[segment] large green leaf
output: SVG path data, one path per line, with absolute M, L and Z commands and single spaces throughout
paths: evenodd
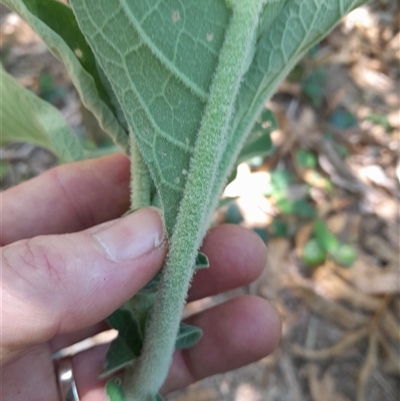
M 0 146 L 11 141 L 24 141 L 32 143 L 50 150 L 56 154 L 62 162 L 66 162 L 84 159 L 87 155 L 78 138 L 68 126 L 63 116 L 55 107 L 39 98 L 33 93 L 19 85 L 17 81 L 11 76 L 0 66 L 0 78 L 2 94 L 0 98 Z
M 97 0 L 71 1 L 79 23 L 122 105 L 127 119 L 154 180 L 163 206 L 168 230 L 172 232 L 189 169 L 190 161 L 213 76 L 229 19 L 230 13 L 222 0 L 191 1 L 183 3 L 176 0 L 161 2 L 157 0 L 143 1 Z
M 83 103 L 97 118 L 102 128 L 114 138 L 115 142 L 119 144 L 123 149 L 128 150 L 128 136 L 121 125 L 123 121 L 121 114 L 120 107 L 113 94 L 108 91 L 107 84 L 103 82 L 102 74 L 97 67 L 96 60 L 85 38 L 79 29 L 74 15 L 69 7 L 55 0 L 1 0 L 5 5 L 22 16 L 43 40 L 55 56 L 64 63 L 76 88 L 79 93 Z M 117 120 L 120 116 L 121 123 Z
M 80 26 L 111 83 L 155 182 L 163 205 L 168 230 L 174 225 L 185 185 L 190 163 L 215 70 L 218 64 L 218 57 L 231 16 L 231 11 L 223 0 L 186 1 L 132 0 L 71 0 Z M 317 42 L 339 21 L 341 17 L 362 1 L 358 0 L 323 1 L 319 0 L 283 0 L 267 2 L 263 10 L 257 41 L 254 45 L 254 58 L 249 60 L 247 73 L 237 98 L 236 108 L 230 135 L 231 139 L 223 156 L 219 176 L 215 183 L 212 199 L 216 203 L 226 177 L 267 98 L 273 93 L 279 83 L 306 51 Z

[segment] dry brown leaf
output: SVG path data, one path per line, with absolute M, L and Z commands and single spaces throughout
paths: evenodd
M 304 169 L 304 170 L 300 175 L 303 180 L 311 186 L 316 188 L 325 189 L 328 187 L 328 180 L 320 174 L 313 169 Z
M 337 401 L 337 394 L 335 388 L 335 382 L 332 376 L 327 371 L 322 378 L 319 378 L 319 369 L 317 365 L 313 364 L 309 364 L 306 368 L 308 383 L 313 401 Z
M 384 272 L 367 277 L 368 276 L 361 277 L 354 283 L 359 289 L 367 293 L 372 294 L 400 294 L 400 273 L 395 271 L 387 271 L 389 272 Z
M 398 111 L 394 111 L 388 114 L 388 120 L 390 125 L 395 128 L 398 129 L 400 128 L 400 112 L 397 110 Z M 400 32 L 399 35 L 400 37 Z M 399 41 L 400 43 L 400 40 Z
M 268 242 L 267 247 L 267 252 L 268 256 L 266 268 L 264 270 L 258 281 L 256 292 L 262 296 L 271 299 L 275 299 L 279 291 L 284 286 L 284 275 L 286 271 L 288 252 L 289 254 L 290 244 L 288 240 L 284 238 L 277 238 Z
M 390 268 L 383 269 L 371 263 L 368 257 L 360 253 L 358 258 L 350 269 L 337 269 L 337 274 L 339 275 L 363 292 L 367 294 L 396 294 L 400 293 L 400 272 L 398 269 Z
M 196 388 L 184 394 L 180 395 L 176 398 L 174 398 L 174 401 L 217 401 L 219 400 L 219 396 L 217 392 L 215 390 L 211 389 L 202 389 Z
M 383 347 L 385 357 L 384 364 L 384 369 L 387 373 L 392 374 L 400 375 L 400 356 L 397 349 L 391 346 L 391 345 L 383 333 L 379 330 L 378 335 L 379 344 Z
M 380 307 L 381 303 L 381 299 L 367 294 L 357 289 L 352 286 L 335 272 L 335 267 L 330 266 L 330 262 L 316 270 L 313 277 L 314 279 L 316 292 L 324 297 L 334 299 L 348 301 L 354 308 L 361 308 L 370 311 L 377 311 Z M 336 267 L 336 271 L 338 269 L 342 270 L 342 267 Z
M 368 90 L 379 93 L 383 93 L 394 90 L 395 86 L 393 80 L 388 76 L 379 71 L 374 70 L 368 64 L 364 58 L 355 63 L 350 70 L 350 74 L 356 84 L 365 91 Z
M 282 355 L 280 363 L 281 370 L 285 379 L 289 391 L 289 395 L 288 399 L 292 401 L 303 401 L 303 397 L 300 385 L 297 378 L 297 371 L 291 358 L 287 353 Z
M 254 386 L 248 383 L 241 383 L 236 390 L 235 395 L 235 401 L 262 401 L 262 396 L 259 390 Z
M 366 394 L 366 387 L 371 376 L 372 375 L 377 363 L 378 334 L 376 326 L 370 335 L 369 340 L 368 352 L 360 373 L 359 378 L 357 389 L 357 401 L 367 401 Z
M 314 360 L 314 361 L 327 359 L 337 357 L 343 354 L 343 352 L 357 342 L 358 342 L 368 334 L 368 327 L 364 327 L 356 331 L 346 334 L 340 341 L 331 347 L 319 350 L 313 350 L 307 349 L 297 344 L 293 344 L 291 348 L 291 353 L 297 357 L 301 357 L 310 360 Z
M 326 318 L 331 320 L 348 329 L 354 329 L 367 324 L 369 320 L 368 316 L 357 312 L 351 311 L 335 301 L 328 300 L 314 293 L 314 291 L 304 288 L 293 288 L 292 291 L 294 295 L 300 297 L 310 309 Z
M 392 248 L 388 242 L 384 239 L 376 235 L 365 235 L 364 239 L 363 244 L 366 248 L 380 259 L 384 261 L 390 261 L 398 259 L 398 255 Z
M 326 223 L 329 230 L 333 232 L 334 234 L 338 234 L 342 232 L 345 228 L 349 220 L 349 215 L 344 212 L 333 215 L 332 217 L 331 217 L 327 219 Z
M 302 256 L 302 252 L 304 247 L 308 241 L 313 231 L 313 223 L 309 223 L 300 228 L 296 234 L 295 239 L 296 253 L 299 258 Z
M 399 342 L 400 340 L 400 325 L 396 318 L 393 315 L 388 309 L 387 309 L 382 312 L 381 323 L 382 327 L 389 336 L 394 340 Z

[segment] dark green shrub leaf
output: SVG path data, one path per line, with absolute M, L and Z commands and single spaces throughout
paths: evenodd
M 311 218 L 315 217 L 315 207 L 305 200 L 304 199 L 300 199 L 300 200 L 295 201 L 293 205 L 293 213 L 299 216 L 306 218 Z
M 125 396 L 122 384 L 122 378 L 118 377 L 117 377 L 110 379 L 106 384 L 105 390 L 108 397 L 108 400 L 113 401 L 126 401 L 126 396 Z
M 230 203 L 225 213 L 225 219 L 226 223 L 236 224 L 240 224 L 243 220 L 243 216 L 241 211 L 238 206 L 235 202 L 231 202 L 233 203 Z
M 210 266 L 209 261 L 207 257 L 204 253 L 200 252 L 199 252 L 197 256 L 195 264 L 195 270 L 207 268 Z
M 332 114 L 330 118 L 330 123 L 340 129 L 347 129 L 353 127 L 357 125 L 357 119 L 351 112 L 344 110 L 337 110 L 332 113 Z
M 316 69 L 303 80 L 302 85 L 302 90 L 307 96 L 310 100 L 313 106 L 317 107 L 321 105 L 323 98 L 324 94 L 323 89 L 324 91 L 324 86 L 326 79 L 326 71 L 322 69 Z
M 178 335 L 175 344 L 175 348 L 180 349 L 186 349 L 191 347 L 198 343 L 202 336 L 202 331 L 200 328 L 181 322 Z
M 238 165 L 242 162 L 253 158 L 259 156 L 265 156 L 271 153 L 272 147 L 272 142 L 270 137 L 270 133 L 274 130 L 278 128 L 277 122 L 271 110 L 265 109 L 257 120 L 238 158 Z
M 299 165 L 305 168 L 310 168 L 312 169 L 316 168 L 317 164 L 317 159 L 314 153 L 308 151 L 303 149 L 298 149 L 296 152 L 296 160 Z
M 143 342 L 143 339 L 139 323 L 132 315 L 129 311 L 120 309 L 108 317 L 107 321 L 111 327 L 118 330 L 118 337 L 114 340 L 113 340 L 107 353 L 105 365 L 101 374 L 103 378 L 115 372 L 132 363 L 140 354 Z
M 317 266 L 325 262 L 326 256 L 326 252 L 321 246 L 319 242 L 315 239 L 312 239 L 307 242 L 302 251 L 302 258 L 305 263 L 310 266 Z
M 339 242 L 335 236 L 331 233 L 324 222 L 318 219 L 314 223 L 314 227 L 315 237 L 322 249 L 331 254 L 334 254 L 337 250 L 339 246 Z
M 340 244 L 338 248 L 334 254 L 332 255 L 335 260 L 340 264 L 345 267 L 349 267 L 353 265 L 357 258 L 357 253 L 355 249 L 349 245 L 345 244 Z

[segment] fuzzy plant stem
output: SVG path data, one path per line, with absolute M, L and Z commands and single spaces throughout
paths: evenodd
M 125 373 L 124 384 L 127 401 L 146 401 L 151 399 L 161 386 L 167 376 L 178 330 L 182 311 L 192 276 L 194 263 L 197 252 L 208 226 L 208 221 L 203 220 L 208 216 L 207 211 L 218 170 L 218 162 L 226 145 L 230 121 L 233 113 L 235 101 L 254 43 L 260 13 L 265 0 L 255 0 L 237 1 L 229 0 L 232 7 L 232 17 L 227 31 L 202 122 L 199 132 L 195 150 L 190 169 L 174 232 L 170 240 L 170 250 L 157 296 L 150 325 L 147 332 L 142 352 L 137 365 Z

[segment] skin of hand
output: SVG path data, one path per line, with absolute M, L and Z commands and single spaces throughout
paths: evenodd
M 168 247 L 159 213 L 156 209 L 146 208 L 125 217 L 119 218 L 129 207 L 129 161 L 124 155 L 118 154 L 98 159 L 74 163 L 54 168 L 33 179 L 2 193 L 2 219 L 0 236 L 2 265 L 1 276 L 1 338 L 0 345 L 2 397 L 3 401 L 58 401 L 58 393 L 51 355 L 60 349 L 107 329 L 104 319 L 142 288 L 162 266 Z M 281 323 L 278 314 L 266 300 L 252 296 L 241 296 L 190 317 L 187 322 L 202 328 L 204 333 L 201 341 L 193 348 L 175 353 L 169 375 L 162 389 L 163 394 L 186 386 L 202 378 L 243 366 L 267 355 L 276 347 L 280 337 Z M 210 230 L 201 249 L 210 259 L 210 268 L 196 273 L 188 298 L 189 302 L 248 284 L 258 277 L 265 265 L 266 259 L 265 246 L 256 234 L 238 226 L 223 225 Z M 104 381 L 98 380 L 108 345 L 101 345 L 73 356 L 74 373 L 81 401 L 105 401 Z

